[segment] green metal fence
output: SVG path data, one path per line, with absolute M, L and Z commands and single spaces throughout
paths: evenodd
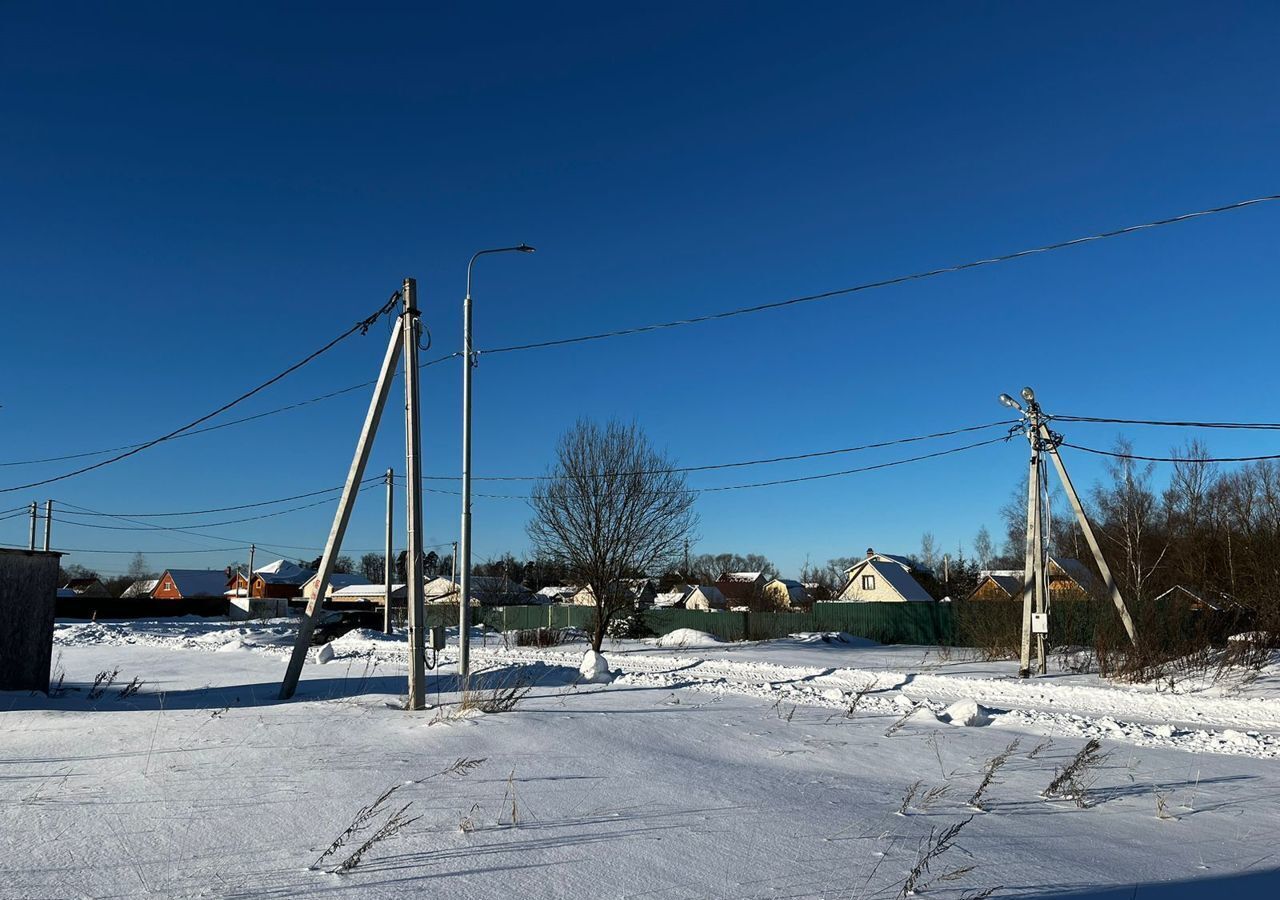
M 1022 615 L 1020 602 L 959 601 L 948 603 L 817 603 L 809 612 L 709 612 L 674 609 L 651 609 L 637 613 L 646 632 L 659 636 L 679 628 L 697 629 L 728 641 L 776 639 L 800 632 L 841 631 L 883 643 L 983 647 L 1014 653 L 1019 645 Z M 1106 601 L 1056 602 L 1050 617 L 1049 645 L 1122 646 L 1126 640 L 1114 607 Z M 1244 626 L 1224 614 L 1194 612 L 1184 607 L 1149 602 L 1129 605 L 1140 632 L 1159 645 L 1169 645 L 1210 628 L 1218 638 Z M 475 610 L 474 622 L 499 631 L 573 627 L 591 631 L 595 622 L 595 608 L 588 606 L 531 606 L 482 607 Z M 454 625 L 457 621 L 457 605 L 430 605 L 427 609 L 427 625 Z
M 951 610 L 947 604 L 901 603 L 820 603 L 809 612 L 766 613 L 762 612 L 710 612 L 675 609 L 649 609 L 638 614 L 646 630 L 659 635 L 680 628 L 690 628 L 709 633 L 727 641 L 773 639 L 800 632 L 841 631 L 883 643 L 949 644 L 954 640 Z M 595 607 L 581 606 L 531 606 L 481 607 L 475 614 L 475 622 L 500 631 L 521 630 L 541 627 L 590 629 L 595 623 Z M 456 607 L 451 607 L 442 620 L 456 623 Z M 435 624 L 436 610 L 428 610 L 428 624 Z

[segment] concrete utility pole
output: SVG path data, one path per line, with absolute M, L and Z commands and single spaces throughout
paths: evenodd
M 1030 676 L 1030 650 L 1033 631 L 1036 639 L 1038 674 L 1047 672 L 1046 647 L 1049 606 L 1048 577 L 1044 535 L 1043 493 L 1047 488 L 1047 477 L 1043 470 L 1043 455 L 1047 454 L 1052 461 L 1097 564 L 1105 585 L 1132 644 L 1137 645 L 1136 629 L 1067 471 L 1058 450 L 1063 437 L 1050 430 L 1047 424 L 1051 417 L 1045 415 L 1031 387 L 1024 387 L 1021 393 L 1026 409 L 1008 394 L 1000 394 L 1000 402 L 1019 411 L 1031 452 L 1028 486 L 1028 502 L 1023 597 L 1023 621 L 1019 676 Z M 1033 629 L 1033 605 L 1040 626 Z
M 38 504 L 34 501 L 32 501 L 29 508 L 30 521 L 29 536 L 29 550 L 34 551 L 36 548 L 36 528 Z
M 403 367 L 406 404 L 406 488 L 408 541 L 406 563 L 406 588 L 408 608 L 409 682 L 409 710 L 419 710 L 425 708 L 424 586 L 422 572 L 422 546 L 423 516 L 421 492 L 421 445 L 419 407 L 419 374 L 417 360 L 420 325 L 415 279 L 405 278 L 403 285 L 404 312 L 402 321 Z
M 384 633 L 392 634 L 392 624 L 391 611 L 393 576 L 393 508 L 394 474 L 392 468 L 388 468 L 385 475 L 386 489 L 386 537 L 384 571 L 385 590 L 384 595 Z
M 460 582 L 455 582 L 459 590 L 459 653 L 458 672 L 461 677 L 469 673 L 471 535 L 471 470 L 472 400 L 471 396 L 472 372 L 476 362 L 472 339 L 472 300 L 471 293 L 472 269 L 477 259 L 483 255 L 508 252 L 532 253 L 535 249 L 523 243 L 517 246 L 482 250 L 473 255 L 467 266 L 467 282 L 463 313 L 463 409 L 461 513 L 460 532 Z
M 246 610 L 248 609 L 251 596 L 256 550 L 256 544 L 251 544 L 245 590 Z
M 401 354 L 404 334 L 415 332 L 417 310 L 406 296 L 406 309 L 394 327 L 370 403 L 321 561 L 316 595 L 308 601 L 305 611 L 299 622 L 298 633 L 280 693 L 280 700 L 288 700 L 294 695 L 307 654 L 318 614 L 322 607 L 332 574 L 334 562 L 350 519 L 356 497 L 363 481 L 369 454 Z M 414 376 L 415 399 L 413 414 L 416 422 L 416 363 L 412 370 L 406 368 L 406 391 L 410 370 Z M 413 309 L 412 324 L 409 320 L 409 309 Z M 416 334 L 412 340 L 416 349 Z M 417 658 L 421 666 L 421 654 Z M 406 286 L 412 283 L 406 279 Z
M 47 553 L 51 547 L 51 535 L 52 515 L 53 499 L 47 499 L 45 507 L 45 523 L 43 548 Z

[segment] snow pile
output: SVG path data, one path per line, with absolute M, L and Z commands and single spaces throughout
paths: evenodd
M 803 632 L 790 635 L 789 639 L 798 643 L 811 644 L 832 644 L 855 647 L 876 647 L 881 646 L 878 642 L 868 638 L 854 636 L 844 631 L 839 631 L 829 632 Z
M 983 706 L 972 699 L 961 699 L 951 704 L 937 717 L 941 720 L 955 726 L 970 727 L 983 727 L 992 723 L 992 710 Z
M 689 628 L 680 628 L 666 634 L 657 639 L 657 645 L 661 647 L 711 647 L 723 643 L 720 639 L 708 633 Z
M 580 682 L 585 683 L 609 683 L 611 677 L 606 659 L 602 654 L 594 650 L 588 650 L 584 655 L 579 668 Z

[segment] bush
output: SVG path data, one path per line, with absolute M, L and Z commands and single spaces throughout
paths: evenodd
M 609 623 L 606 629 L 606 633 L 608 637 L 615 640 L 628 639 L 637 639 L 651 636 L 655 633 L 646 624 L 641 614 L 635 614 L 624 617 L 615 617 Z

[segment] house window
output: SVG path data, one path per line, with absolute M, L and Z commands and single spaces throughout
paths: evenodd
M 875 591 L 875 575 L 862 575 L 862 590 L 867 591 Z

